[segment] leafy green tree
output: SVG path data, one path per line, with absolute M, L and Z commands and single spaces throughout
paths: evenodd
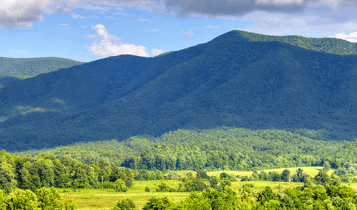
M 289 182 L 290 180 L 290 170 L 286 169 L 282 172 L 281 177 L 281 179 L 285 182 Z
M 128 189 L 126 186 L 124 181 L 120 179 L 118 179 L 114 182 L 115 190 L 118 192 L 126 192 Z
M 7 193 L 11 193 L 13 188 L 14 186 L 15 188 L 17 181 L 16 183 L 15 177 L 12 171 L 9 167 L 3 166 L 3 163 L 0 167 L 0 189 L 4 190 Z
M 38 205 L 41 210 L 58 209 L 60 209 L 62 204 L 62 201 L 60 196 L 55 188 L 40 188 L 42 189 L 38 189 L 36 193 L 39 204 L 40 205 Z
M 314 179 L 316 183 L 317 184 L 326 186 L 327 185 L 330 183 L 330 176 L 324 171 L 320 171 L 314 178 Z
M 323 165 L 323 171 L 327 172 L 331 169 L 331 165 L 330 165 L 329 161 L 325 161 Z
M 1 190 L 0 191 L 0 208 L 1 210 L 5 210 L 6 208 L 6 201 L 7 195 L 5 191 Z
M 174 206 L 174 203 L 166 197 L 160 197 L 158 198 L 154 196 L 155 197 L 151 197 L 148 202 L 147 202 L 143 208 L 143 210 L 165 210 L 169 209 Z
M 279 198 L 272 190 L 270 186 L 266 186 L 264 190 L 257 194 L 257 201 L 262 205 L 266 204 L 265 203 L 270 201 L 271 200 L 279 200 Z
M 219 178 L 215 176 L 211 176 L 210 179 L 210 185 L 212 188 L 217 190 L 218 188 Z
M 129 199 L 125 199 L 118 201 L 118 202 L 114 208 L 113 210 L 132 210 L 136 208 L 135 203 L 134 204 L 133 200 Z
M 6 204 L 6 209 L 9 210 L 18 210 L 22 209 L 27 210 L 37 210 L 38 208 L 38 203 L 36 195 L 32 192 L 33 191 L 28 190 L 17 189 L 8 196 L 7 197 L 5 202 Z

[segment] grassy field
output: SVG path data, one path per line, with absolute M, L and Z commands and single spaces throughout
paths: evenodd
M 62 197 L 66 197 L 74 200 L 75 204 L 82 210 L 87 209 L 110 209 L 114 207 L 119 200 L 123 199 L 130 198 L 135 201 L 137 208 L 142 208 L 152 196 L 168 196 L 172 200 L 177 201 L 184 200 L 190 193 L 178 192 L 155 192 L 155 190 L 159 184 L 164 183 L 174 188 L 178 187 L 179 181 L 162 180 L 160 181 L 135 181 L 133 187 L 126 192 L 116 192 L 110 189 L 82 189 L 78 191 L 74 192 L 71 190 L 66 190 L 67 192 L 62 192 L 61 195 Z M 145 192 L 145 187 L 148 186 L 151 190 L 151 192 Z
M 158 197 L 167 196 L 174 201 L 180 201 L 185 199 L 189 194 L 185 192 L 154 192 L 154 191 L 160 183 L 165 183 L 174 188 L 180 183 L 177 181 L 161 180 L 163 181 L 135 181 L 133 187 L 126 192 L 116 192 L 110 189 L 85 189 L 77 190 L 74 192 L 71 190 L 66 190 L 67 192 L 60 193 L 62 197 L 73 199 L 75 203 L 79 208 L 80 210 L 95 209 L 110 209 L 114 207 L 119 200 L 128 198 L 133 199 L 135 203 L 137 208 L 141 209 L 153 195 Z M 253 182 L 232 182 L 232 189 L 238 192 L 244 184 L 254 184 L 253 191 L 258 192 L 262 190 L 267 186 L 271 186 L 273 190 L 277 192 L 281 192 L 285 189 L 291 187 L 295 187 L 304 185 L 302 183 L 280 182 L 271 182 L 267 181 Z M 152 192 L 145 192 L 145 187 L 148 186 Z
M 275 171 L 279 173 L 286 169 L 290 170 L 291 174 L 295 174 L 297 169 L 300 168 L 304 171 L 302 172 L 314 177 L 317 175 L 320 170 L 322 170 L 323 167 L 294 167 L 292 168 L 282 168 L 278 169 L 262 170 L 264 171 L 268 173 L 268 172 Z M 244 176 L 251 176 L 253 173 L 253 171 L 215 171 L 211 172 L 207 172 L 207 174 L 210 176 L 219 176 L 223 172 L 225 172 L 229 174 Z M 172 171 L 182 176 L 184 176 L 188 173 L 191 172 L 195 177 L 196 172 L 194 171 L 185 170 L 181 171 Z M 331 170 L 327 173 L 330 175 L 332 174 L 334 170 Z M 257 172 L 260 173 L 260 171 Z
M 71 190 L 67 190 L 61 193 L 61 196 L 73 199 L 80 210 L 95 209 L 112 209 L 120 199 L 131 198 L 139 209 L 143 207 L 148 200 L 153 196 L 168 196 L 171 200 L 178 201 L 183 200 L 190 194 L 183 192 L 155 192 L 158 185 L 164 183 L 173 188 L 177 188 L 179 181 L 169 180 L 162 180 L 160 181 L 135 181 L 133 187 L 126 192 L 116 192 L 110 189 L 82 189 L 75 192 Z M 283 192 L 285 188 L 301 186 L 303 185 L 303 183 L 283 182 L 257 181 L 256 182 L 250 181 L 242 182 L 238 181 L 236 182 L 232 182 L 232 189 L 238 192 L 241 190 L 243 185 L 248 184 L 254 184 L 253 191 L 258 192 L 262 190 L 267 186 L 271 186 L 274 191 L 279 192 Z M 254 172 L 242 171 L 216 171 L 206 173 L 210 176 L 219 176 L 220 173 L 225 172 L 229 174 L 244 176 L 249 176 Z M 304 173 L 314 176 L 323 168 L 321 167 L 301 167 Z M 190 172 L 192 172 L 195 176 L 195 171 L 174 171 L 182 176 Z M 265 170 L 266 172 L 273 171 L 282 172 L 286 168 L 280 169 Z M 288 168 L 291 172 L 291 174 L 294 174 L 298 168 Z M 152 192 L 145 192 L 145 187 L 149 187 Z M 357 190 L 357 183 L 350 186 Z M 329 173 L 330 175 L 333 171 L 331 169 Z

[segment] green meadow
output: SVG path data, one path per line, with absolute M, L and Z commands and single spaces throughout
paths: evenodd
M 168 185 L 172 188 L 177 188 L 180 182 L 175 180 L 155 180 L 153 181 L 135 181 L 132 187 L 126 192 L 115 192 L 115 190 L 109 189 L 82 189 L 78 190 L 66 189 L 60 193 L 62 197 L 73 199 L 79 210 L 92 209 L 110 209 L 114 207 L 119 200 L 129 198 L 133 200 L 137 208 L 141 209 L 148 201 L 153 196 L 161 197 L 166 196 L 175 201 L 182 201 L 191 193 L 187 192 L 155 192 L 159 184 L 164 183 Z M 266 186 L 270 186 L 276 193 L 281 193 L 288 188 L 295 188 L 303 185 L 303 183 L 297 182 L 283 182 L 261 181 L 239 181 L 233 182 L 231 188 L 238 193 L 242 188 L 243 185 L 250 184 L 254 184 L 253 191 L 256 192 L 262 191 Z M 215 171 L 206 173 L 210 176 L 218 176 L 223 172 L 236 175 L 245 176 L 249 176 L 254 173 L 251 171 Z M 323 168 L 321 167 L 299 167 L 307 174 L 313 177 Z M 267 170 L 263 170 L 266 172 L 275 171 L 280 173 L 286 169 L 290 170 L 293 175 L 298 168 L 286 168 Z M 182 176 L 190 172 L 195 176 L 196 172 L 187 170 L 177 171 L 174 172 Z M 357 183 L 352 183 L 351 187 L 357 190 Z M 145 192 L 146 187 L 150 187 L 150 192 Z M 332 174 L 334 170 L 330 170 L 327 174 Z

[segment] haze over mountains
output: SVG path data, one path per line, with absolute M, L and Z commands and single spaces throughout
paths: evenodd
M 356 136 L 357 117 L 357 87 L 357 45 L 342 40 L 332 39 L 310 39 L 296 36 L 282 37 L 265 36 L 239 31 L 231 31 L 207 43 L 152 58 L 147 58 L 125 55 L 103 59 L 81 65 L 63 69 L 24 80 L 0 84 L 0 148 L 12 151 L 68 145 L 80 141 L 91 141 L 113 139 L 121 140 L 136 135 L 150 135 L 157 136 L 167 132 L 179 129 L 208 129 L 223 126 L 256 129 L 286 129 L 309 136 L 308 130 L 320 130 L 323 135 L 316 137 L 323 139 L 354 140 Z

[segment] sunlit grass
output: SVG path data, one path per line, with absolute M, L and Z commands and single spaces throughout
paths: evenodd
M 295 167 L 291 168 L 283 168 L 277 169 L 261 170 L 268 173 L 274 171 L 280 173 L 286 169 L 290 170 L 291 175 L 296 174 L 297 169 L 301 168 L 303 171 L 303 173 L 305 173 L 313 177 L 317 175 L 323 168 L 324 167 Z M 253 171 L 216 171 L 212 172 L 208 172 L 206 173 L 210 176 L 218 176 L 222 173 L 224 172 L 230 174 L 242 176 L 251 176 L 253 173 Z M 334 170 L 331 170 L 327 173 L 330 175 L 332 174 Z M 262 171 L 256 171 L 259 173 Z
M 157 197 L 167 196 L 174 201 L 182 201 L 190 194 L 185 192 L 155 192 L 155 190 L 159 184 L 164 183 L 168 185 L 173 188 L 177 188 L 179 181 L 165 180 L 159 180 L 157 181 L 135 181 L 133 187 L 126 192 L 116 192 L 110 189 L 82 189 L 76 192 L 69 191 L 71 192 L 62 192 L 61 196 L 69 198 L 74 200 L 75 204 L 81 209 L 110 209 L 114 207 L 118 201 L 124 199 L 128 198 L 132 199 L 135 203 L 137 208 L 142 208 L 148 201 L 152 196 L 159 196 Z M 145 192 L 145 187 L 148 186 L 151 190 L 151 192 Z
M 83 189 L 75 191 L 75 192 L 69 189 L 65 190 L 68 192 L 62 192 L 61 196 L 73 199 L 75 203 L 79 208 L 80 210 L 95 209 L 110 209 L 114 207 L 119 200 L 130 198 L 135 202 L 137 208 L 142 208 L 152 196 L 159 196 L 157 197 L 167 196 L 174 201 L 182 201 L 190 194 L 186 192 L 156 192 L 156 190 L 161 183 L 164 183 L 175 189 L 177 188 L 180 182 L 175 180 L 157 180 L 153 181 L 135 181 L 132 187 L 126 192 L 116 192 L 111 189 Z M 303 186 L 303 183 L 287 182 L 257 181 L 238 181 L 236 182 L 232 182 L 232 189 L 238 192 L 241 190 L 243 185 L 248 184 L 254 184 L 253 191 L 256 192 L 262 191 L 266 186 L 270 186 L 276 193 L 281 193 L 288 188 L 295 188 L 299 186 Z M 218 176 L 220 173 L 225 172 L 229 174 L 240 175 L 250 175 L 254 172 L 242 171 L 215 171 L 213 172 L 208 172 L 209 177 L 213 175 Z M 314 176 L 323 168 L 321 167 L 300 167 L 307 174 Z M 174 171 L 182 176 L 184 176 L 191 171 L 195 177 L 196 172 L 187 170 L 183 171 Z M 282 172 L 285 168 L 281 169 L 264 170 L 267 172 L 272 171 Z M 288 168 L 293 175 L 299 167 L 293 168 Z M 357 183 L 352 183 L 351 187 L 357 190 Z M 145 192 L 146 187 L 150 188 L 151 192 Z M 334 171 L 330 169 L 329 174 L 330 174 Z

